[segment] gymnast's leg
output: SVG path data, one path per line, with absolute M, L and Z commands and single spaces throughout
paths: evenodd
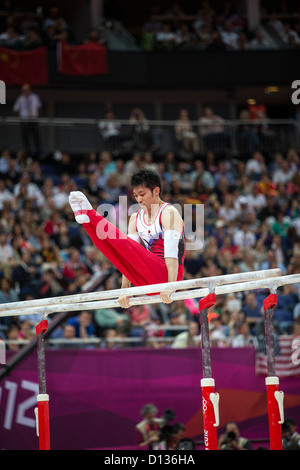
M 78 223 L 82 224 L 89 235 L 94 244 L 103 254 L 133 285 L 138 286 L 168 282 L 168 273 L 166 265 L 163 259 L 150 252 L 144 247 L 134 240 L 130 238 L 94 210 L 86 197 L 83 193 L 77 191 L 71 193 L 69 197 L 69 202 L 74 212 L 75 218 Z

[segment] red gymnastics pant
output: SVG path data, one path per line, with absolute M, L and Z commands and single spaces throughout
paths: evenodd
M 149 285 L 168 282 L 168 273 L 165 261 L 146 249 L 145 247 L 130 238 L 94 210 L 84 211 L 88 215 L 90 222 L 83 225 L 94 244 L 109 261 L 135 286 Z M 177 280 L 180 281 L 183 277 L 183 267 L 179 265 Z

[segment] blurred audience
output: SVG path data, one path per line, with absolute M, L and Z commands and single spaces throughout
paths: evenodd
M 76 158 L 67 151 L 57 151 L 46 160 L 38 161 L 39 155 L 31 155 L 29 147 L 14 154 L 7 148 L 2 149 L 0 157 L 0 303 L 82 292 L 95 276 L 107 269 L 107 261 L 93 252 L 93 247 L 83 228 L 76 223 L 68 204 L 68 196 L 71 190 L 82 189 L 92 202 L 95 209 L 102 203 L 110 203 L 117 217 L 122 217 L 119 197 L 124 195 L 133 203 L 129 183 L 132 173 L 143 167 L 155 168 L 162 177 L 164 199 L 169 203 L 203 205 L 205 210 L 204 246 L 198 251 L 186 251 L 185 279 L 280 267 L 284 274 L 298 273 L 300 268 L 300 160 L 297 150 L 293 148 L 284 153 L 277 149 L 273 152 L 268 145 L 270 134 L 266 121 L 267 111 L 263 103 L 251 103 L 241 113 L 241 124 L 237 139 L 237 154 L 233 156 L 229 151 L 231 144 L 224 119 L 207 105 L 194 126 L 188 109 L 183 106 L 173 118 L 175 148 L 162 154 L 157 151 L 157 129 L 153 130 L 141 106 L 132 108 L 126 128 L 112 109 L 108 109 L 98 127 L 104 151 Z M 147 37 L 147 47 L 167 50 L 208 49 L 237 50 L 262 49 L 271 47 L 261 28 L 250 34 L 245 20 L 228 1 L 216 11 L 209 2 L 203 2 L 198 10 L 188 14 L 180 3 L 174 4 L 165 12 L 154 6 L 149 17 L 141 29 Z M 202 340 L 193 306 L 178 302 L 163 309 L 158 305 L 134 307 L 126 312 L 110 309 L 76 315 L 64 325 L 64 337 L 86 338 L 95 335 L 106 339 L 103 344 L 109 344 L 108 337 L 134 336 L 143 341 L 149 328 L 174 339 L 173 347 L 187 347 Z M 72 36 L 72 26 L 55 5 L 42 13 L 22 12 L 21 3 L 4 14 L 0 23 L 0 45 L 29 50 L 42 44 L 53 47 L 59 39 Z M 216 315 L 210 322 L 212 344 L 216 346 L 256 345 L 256 337 L 261 325 L 262 292 L 237 294 L 230 302 L 219 305 Z M 292 334 L 300 307 L 299 284 L 280 289 L 274 317 L 278 334 Z M 300 27 L 297 17 L 292 21 L 279 20 L 277 12 L 270 12 L 267 22 L 280 37 L 286 48 L 292 39 L 298 44 Z M 17 327 L 22 338 L 30 337 L 33 321 L 27 322 L 20 314 L 19 318 L 0 319 L 0 334 L 15 337 Z M 97 29 L 87 30 L 85 42 L 105 42 Z M 109 279 L 104 288 L 120 287 L 120 277 L 118 273 Z M 157 347 L 166 347 L 171 343 L 158 340 Z M 196 224 L 193 213 L 190 229 Z
M 174 2 L 164 11 L 162 6 L 158 5 L 152 6 L 146 19 L 143 23 L 130 25 L 123 24 L 136 38 L 141 48 L 148 51 L 156 50 L 169 51 L 204 50 L 242 51 L 277 48 L 285 48 L 298 49 L 300 45 L 300 27 L 299 14 L 296 9 L 279 17 L 279 12 L 273 8 L 269 11 L 265 11 L 260 24 L 256 31 L 249 30 L 246 17 L 238 12 L 239 6 L 234 7 L 232 2 L 224 2 L 216 5 L 216 9 L 208 2 L 203 2 L 198 9 L 187 8 L 182 2 Z M 4 11 L 0 23 L 0 45 L 21 50 L 28 50 L 43 45 L 54 49 L 58 41 L 64 40 L 71 44 L 90 43 L 109 44 L 107 31 L 110 27 L 105 21 L 96 28 L 91 25 L 87 26 L 84 40 L 78 40 L 73 29 L 71 17 L 64 17 L 59 6 L 54 4 L 49 7 L 38 7 L 37 12 L 33 10 L 25 11 L 21 2 L 16 2 L 9 11 Z M 116 20 L 120 22 L 119 12 L 112 7 L 109 11 L 109 22 Z M 266 33 L 265 28 L 271 28 L 276 40 L 272 40 L 272 34 Z
M 18 157 L 6 149 L 2 154 L 7 179 L 1 181 L 2 207 L 0 211 L 0 274 L 1 280 L 0 299 L 1 303 L 82 292 L 95 277 L 109 268 L 107 261 L 93 246 L 82 227 L 77 224 L 69 210 L 68 193 L 80 183 L 96 209 L 102 201 L 109 202 L 118 216 L 122 216 L 118 199 L 121 194 L 132 200 L 128 183 L 133 172 L 145 165 L 162 172 L 163 193 L 166 200 L 171 203 L 205 204 L 205 235 L 203 249 L 186 252 L 185 278 L 212 276 L 280 267 L 285 274 L 300 272 L 300 205 L 299 194 L 288 190 L 298 170 L 299 158 L 296 149 L 290 149 L 286 156 L 278 153 L 266 157 L 262 151 L 254 151 L 246 166 L 240 157 L 220 159 L 210 150 L 205 158 L 197 156 L 188 160 L 176 160 L 177 154 L 168 153 L 158 162 L 154 151 L 133 152 L 125 164 L 118 156 L 113 156 L 108 150 L 89 156 L 84 169 L 81 162 L 74 160 L 72 175 L 65 171 L 53 179 L 47 173 L 50 164 L 36 161 L 29 168 L 27 160 L 18 162 L 20 172 L 15 176 L 14 169 Z M 101 347 L 119 347 L 123 338 L 131 338 L 153 347 L 185 347 L 201 345 L 196 303 L 182 301 L 166 306 L 157 305 L 133 307 L 125 312 L 121 309 L 109 309 L 82 313 L 65 322 L 61 331 L 63 339 L 73 336 L 80 338 L 100 337 L 104 339 Z M 210 315 L 210 334 L 212 347 L 251 346 L 261 349 L 262 327 L 262 301 L 265 293 L 258 290 L 234 295 L 227 299 L 218 299 L 219 303 Z M 290 285 L 278 290 L 278 304 L 273 315 L 277 335 L 292 334 L 300 309 L 300 285 Z M 15 337 L 11 327 L 17 327 L 22 338 L 30 337 L 33 325 L 37 322 L 20 314 L 19 318 L 4 318 L 0 320 L 1 335 Z M 117 271 L 102 288 L 108 289 L 120 287 L 121 277 Z M 53 197 L 61 193 L 60 204 L 53 204 Z M 74 327 L 74 334 L 65 330 L 66 325 Z M 29 199 L 20 199 L 24 191 Z M 107 340 L 116 337 L 116 343 Z M 76 172 L 81 172 L 80 181 Z M 111 178 L 114 185 L 108 183 Z

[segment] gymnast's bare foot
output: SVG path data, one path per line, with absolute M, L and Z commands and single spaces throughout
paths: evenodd
M 88 211 L 92 209 L 92 207 L 90 203 L 86 197 L 82 192 L 78 191 L 74 191 L 70 193 L 69 198 L 69 203 L 74 213 L 75 217 L 75 219 L 79 224 L 88 223 L 90 222 L 90 219 L 86 213 L 86 211 Z

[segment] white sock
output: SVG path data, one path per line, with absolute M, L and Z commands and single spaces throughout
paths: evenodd
M 79 212 L 91 210 L 92 208 L 91 204 L 83 193 L 79 191 L 74 191 L 70 193 L 69 199 L 69 203 L 75 215 L 75 219 L 79 224 L 88 223 L 90 222 L 90 219 L 87 214 Z

